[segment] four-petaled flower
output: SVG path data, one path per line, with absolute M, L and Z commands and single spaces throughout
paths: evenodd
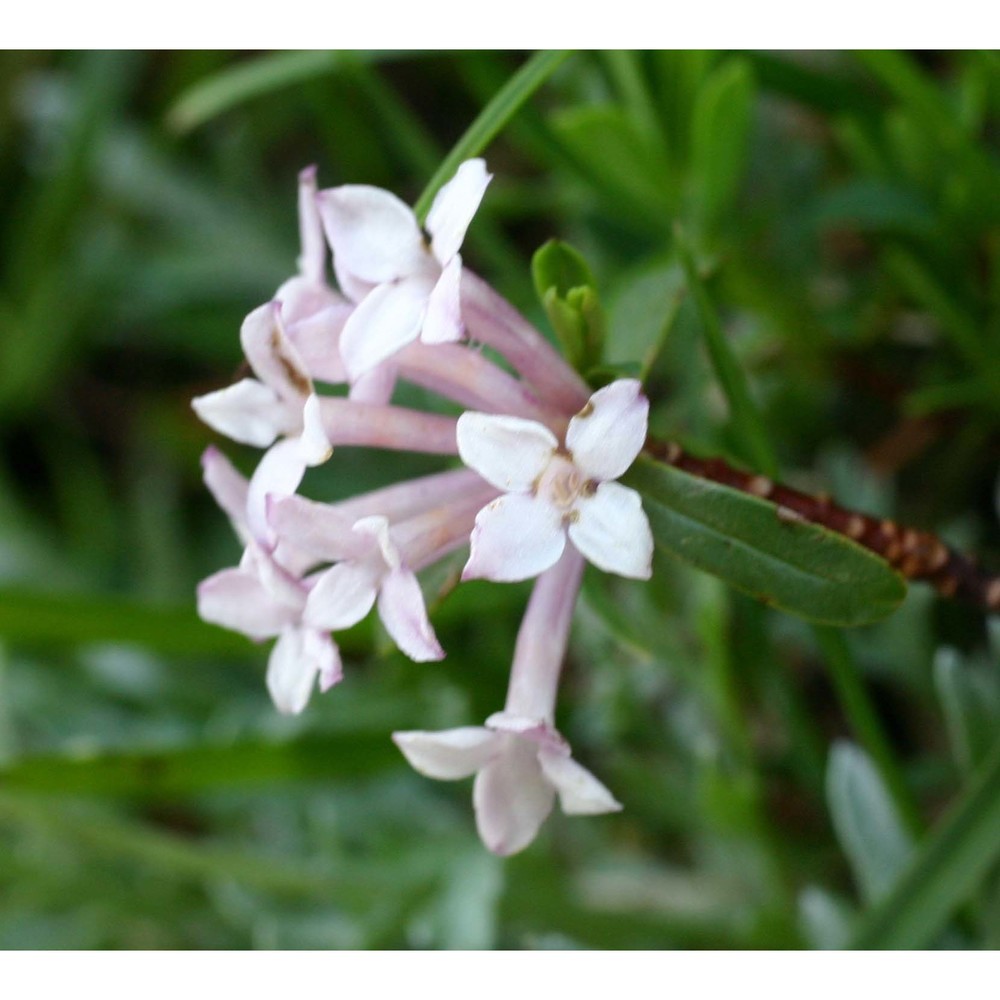
M 460 340 L 464 331 L 460 312 L 461 242 L 491 178 L 481 158 L 463 162 L 453 179 L 439 190 L 427 217 L 426 228 L 431 237 L 429 245 L 411 208 L 388 191 L 365 185 L 347 185 L 320 192 L 318 199 L 326 233 L 334 253 L 334 269 L 341 288 L 357 305 L 340 334 L 340 354 L 353 381 L 417 338 L 431 344 Z
M 637 380 L 622 379 L 595 392 L 585 407 L 569 422 L 564 451 L 553 433 L 540 423 L 515 417 L 468 412 L 460 416 L 457 427 L 458 450 L 463 461 L 490 483 L 507 492 L 480 511 L 471 538 L 471 554 L 462 579 L 483 578 L 510 582 L 532 577 L 556 563 L 568 539 L 591 562 L 603 570 L 643 580 L 651 576 L 652 536 L 638 493 L 614 481 L 627 470 L 642 449 L 646 434 L 648 403 Z
M 591 815 L 618 811 L 622 808 L 607 789 L 587 770 L 573 760 L 566 740 L 546 721 L 501 712 L 490 716 L 483 727 L 464 727 L 438 732 L 397 732 L 392 737 L 411 765 L 427 777 L 445 780 L 459 779 L 475 774 L 473 800 L 479 836 L 491 851 L 504 856 L 516 853 L 531 843 L 552 809 L 557 794 L 562 811 L 568 815 Z

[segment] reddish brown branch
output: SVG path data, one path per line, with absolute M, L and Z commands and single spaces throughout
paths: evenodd
M 908 579 L 928 582 L 944 596 L 964 600 L 991 611 L 1000 611 L 1000 576 L 986 572 L 971 558 L 953 550 L 933 534 L 843 508 L 825 496 L 813 496 L 775 482 L 764 476 L 740 471 L 719 458 L 703 459 L 690 455 L 675 443 L 647 439 L 646 451 L 654 457 L 691 474 L 723 484 L 776 504 L 778 517 L 803 520 L 823 526 L 844 535 L 877 554 Z

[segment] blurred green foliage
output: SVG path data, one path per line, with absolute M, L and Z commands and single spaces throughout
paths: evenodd
M 193 585 L 239 557 L 230 528 L 201 485 L 198 456 L 213 437 L 190 413 L 189 398 L 227 383 L 239 364 L 238 326 L 295 268 L 297 170 L 317 162 L 321 184 L 375 183 L 415 203 L 463 135 L 465 152 L 483 151 L 495 178 L 463 249 L 463 258 L 551 334 L 529 265 L 537 247 L 556 237 L 579 251 L 600 294 L 607 366 L 643 372 L 655 434 L 759 469 L 779 468 L 792 484 L 935 531 L 1000 567 L 996 479 L 1000 456 L 1000 61 L 996 54 L 601 52 L 536 57 L 504 53 L 115 53 L 6 53 L 0 57 L 0 948 L 754 947 L 1000 945 L 1000 635 L 978 611 L 944 603 L 919 586 L 885 622 L 846 632 L 816 631 L 662 554 L 649 585 L 588 573 L 560 702 L 559 728 L 626 808 L 614 817 L 550 820 L 536 845 L 507 862 L 489 856 L 475 838 L 468 783 L 434 784 L 412 773 L 387 738 L 391 730 L 475 724 L 500 706 L 527 587 L 471 583 L 431 603 L 447 660 L 419 667 L 404 660 L 369 623 L 344 637 L 347 679 L 294 720 L 277 716 L 263 686 L 265 650 L 197 621 Z M 344 449 L 306 482 L 310 496 L 334 498 L 435 467 L 430 461 Z M 225 442 L 227 453 L 248 470 L 255 454 Z M 424 583 L 429 596 L 447 589 L 443 572 Z

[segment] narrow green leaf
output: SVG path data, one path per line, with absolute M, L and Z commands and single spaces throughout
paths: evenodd
M 719 319 L 698 272 L 693 252 L 679 224 L 675 229 L 675 241 L 687 278 L 689 289 L 694 298 L 700 317 L 707 350 L 715 373 L 729 404 L 733 426 L 743 446 L 744 458 L 756 466 L 759 471 L 771 476 L 777 475 L 777 461 L 759 410 L 750 393 L 746 378 L 726 338 Z
M 918 949 L 926 947 L 941 930 L 954 911 L 975 889 L 1000 859 L 1000 741 L 997 741 L 960 798 L 935 830 L 920 844 L 911 862 L 887 896 L 863 917 L 850 946 L 857 949 Z
M 934 680 L 956 762 L 967 773 L 985 758 L 991 747 L 1000 722 L 1000 686 L 996 672 L 984 670 L 973 664 L 966 664 L 956 650 L 947 647 L 939 650 L 934 661 Z
M 912 842 L 897 813 L 890 794 L 869 756 L 857 746 L 840 741 L 832 748 L 829 761 L 826 786 L 828 805 L 839 842 L 850 864 L 862 896 L 870 903 L 884 896 L 911 854 Z
M 376 53 L 360 53 L 340 51 L 296 51 L 261 55 L 247 62 L 237 63 L 202 80 L 183 92 L 167 112 L 167 125 L 179 133 L 188 132 L 226 111 L 249 100 L 294 84 L 333 72 L 362 58 L 370 60 L 381 57 Z
M 193 595 L 190 607 L 158 606 L 110 595 L 78 594 L 45 594 L 14 587 L 2 587 L 0 591 L 0 636 L 14 643 L 63 646 L 100 642 L 126 642 L 139 644 L 164 654 L 200 656 L 245 656 L 253 653 L 255 646 L 247 638 L 201 621 L 195 613 Z M 371 633 L 362 626 L 361 633 L 354 629 L 337 634 L 342 649 L 350 650 L 356 639 L 360 639 L 362 649 L 369 644 L 360 636 Z
M 534 54 L 490 100 L 445 158 L 417 201 L 413 211 L 421 221 L 425 219 L 437 192 L 453 175 L 462 162 L 481 153 L 524 104 L 542 85 L 570 54 L 568 51 L 542 51 Z
M 288 783 L 292 781 L 350 779 L 378 772 L 400 763 L 400 756 L 386 735 L 350 731 L 342 734 L 301 736 L 286 742 L 247 740 L 222 746 L 192 745 L 163 750 L 34 755 L 0 767 L 0 790 L 58 795 L 117 796 L 156 798 L 186 795 L 214 789 Z
M 883 560 L 847 539 L 820 526 L 796 520 L 783 520 L 773 504 L 642 456 L 622 480 L 641 493 L 657 546 L 775 607 L 812 621 L 849 626 L 864 624 L 885 617 L 897 607 L 905 594 L 904 582 Z
M 692 124 L 690 170 L 697 217 L 703 226 L 709 226 L 731 209 L 746 162 L 754 94 L 754 82 L 748 66 L 744 60 L 730 60 L 710 73 L 698 92 L 692 112 Z

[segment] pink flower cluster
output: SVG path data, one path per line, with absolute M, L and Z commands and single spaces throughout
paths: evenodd
M 431 625 L 416 574 L 458 548 L 471 547 L 462 577 L 509 581 L 538 578 L 518 635 L 506 705 L 480 727 L 395 733 L 393 739 L 416 770 L 433 778 L 454 779 L 475 774 L 474 799 L 479 834 L 490 849 L 506 856 L 530 844 L 557 798 L 566 814 L 603 813 L 621 808 L 609 791 L 577 762 L 554 725 L 556 691 L 585 559 L 604 570 L 643 580 L 651 574 L 652 538 L 639 496 L 616 481 L 634 461 L 645 440 L 648 403 L 637 380 L 619 379 L 594 393 L 518 311 L 461 263 L 460 245 L 491 179 L 482 160 L 469 160 L 440 191 L 426 219 L 427 237 L 409 207 L 385 190 L 352 184 L 319 192 L 313 169 L 302 172 L 299 183 L 300 271 L 243 322 L 240 342 L 254 376 L 192 401 L 201 420 L 232 440 L 266 449 L 248 481 L 213 447 L 203 457 L 205 481 L 244 546 L 240 563 L 211 576 L 197 588 L 201 617 L 259 640 L 274 638 L 266 684 L 279 711 L 302 712 L 317 684 L 324 692 L 341 680 L 342 663 L 333 634 L 364 619 L 374 606 L 398 649 L 417 662 L 445 656 Z M 457 455 L 464 465 L 327 505 L 297 493 L 307 468 L 321 464 L 342 445 Z M 457 418 L 400 407 L 391 402 L 398 379 L 417 384 L 458 404 L 465 412 Z M 469 344 L 487 345 L 507 360 L 515 376 Z M 326 395 L 316 387 L 346 383 L 347 397 Z M 329 254 L 339 292 L 326 280 Z

